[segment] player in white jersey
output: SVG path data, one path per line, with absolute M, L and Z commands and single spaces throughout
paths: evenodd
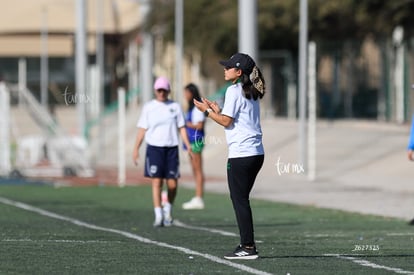
M 224 256 L 227 259 L 254 259 L 258 258 L 254 237 L 253 220 L 249 197 L 257 175 L 264 163 L 264 150 L 262 142 L 262 132 L 260 122 L 260 106 L 259 101 L 265 93 L 265 84 L 262 74 L 251 57 L 241 53 L 237 53 L 229 59 L 219 63 L 224 66 L 224 79 L 233 83 L 226 91 L 223 109 L 221 111 L 217 104 L 206 99 L 194 102 L 196 107 L 217 123 L 225 127 L 225 131 L 228 148 L 227 177 L 230 194 L 240 234 L 240 243 L 234 251 Z
M 171 211 L 176 195 L 177 185 L 177 181 L 180 175 L 179 170 L 179 155 L 178 151 L 179 139 L 178 135 L 180 135 L 191 157 L 192 153 L 185 126 L 184 114 L 179 104 L 169 99 L 170 87 L 169 81 L 163 77 L 158 77 L 154 84 L 155 98 L 144 105 L 139 119 L 137 124 L 138 130 L 135 144 L 133 150 L 133 160 L 136 166 L 139 158 L 139 149 L 144 139 L 147 145 L 145 160 L 145 176 L 152 178 L 152 192 L 155 217 L 154 227 L 169 226 L 172 224 L 172 218 Z M 164 179 L 166 179 L 168 192 L 168 201 L 162 207 L 161 202 L 161 193 Z

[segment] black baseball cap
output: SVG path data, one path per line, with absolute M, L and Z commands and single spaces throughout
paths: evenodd
M 234 68 L 241 69 L 245 74 L 249 75 L 252 71 L 255 65 L 256 65 L 254 61 L 249 55 L 242 53 L 236 53 L 227 60 L 225 60 L 219 61 L 220 64 L 227 68 Z

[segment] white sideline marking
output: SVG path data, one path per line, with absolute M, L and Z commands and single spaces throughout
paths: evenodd
M 322 238 L 339 237 L 346 237 L 346 235 L 344 234 L 338 233 L 340 234 L 305 234 L 305 237 L 314 238 Z
M 109 228 L 102 227 L 65 216 L 60 215 L 52 212 L 23 203 L 16 201 L 11 200 L 0 196 L 0 202 L 4 204 L 9 205 L 29 211 L 37 213 L 41 215 L 60 220 L 69 222 L 76 225 L 87 228 L 95 230 L 118 234 L 128 238 L 133 239 L 139 241 L 143 243 L 156 245 L 158 246 L 176 250 L 187 254 L 199 256 L 211 261 L 229 266 L 252 274 L 261 275 L 270 275 L 272 274 L 259 270 L 240 264 L 235 263 L 209 254 L 199 252 L 183 247 L 172 245 L 162 242 L 155 241 L 132 233 L 120 230 Z
M 407 271 L 400 268 L 387 267 L 387 266 L 380 265 L 370 262 L 366 260 L 362 260 L 354 257 L 349 256 L 345 256 L 338 254 L 324 254 L 324 256 L 333 257 L 335 257 L 341 259 L 349 260 L 353 262 L 362 266 L 369 267 L 376 269 L 383 269 L 385 270 L 394 272 L 398 274 L 408 274 L 413 275 L 414 273 L 414 272 L 410 271 Z
M 121 241 L 112 241 L 92 240 L 68 240 L 62 239 L 42 240 L 35 240 L 24 238 L 26 239 L 3 239 L 0 241 L 5 242 L 33 242 L 38 243 L 43 242 L 60 243 L 85 243 L 83 244 L 90 243 L 112 243 L 116 242 L 117 243 L 121 243 Z
M 226 236 L 238 237 L 238 235 L 234 233 L 226 231 L 221 230 L 213 229 L 202 227 L 193 226 L 185 224 L 178 220 L 174 220 L 173 224 L 176 226 L 188 229 L 196 230 L 205 231 L 212 233 L 216 233 L 221 235 Z
M 390 236 L 414 236 L 414 233 L 413 232 L 409 232 L 407 233 L 388 233 L 385 235 Z

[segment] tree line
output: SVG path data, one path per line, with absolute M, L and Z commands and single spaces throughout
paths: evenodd
M 414 10 L 414 0 L 308 0 L 308 13 L 309 39 L 322 43 L 335 41 L 339 43 L 351 40 L 361 40 L 370 34 L 376 41 L 390 38 L 395 27 L 403 26 L 405 37 L 411 37 L 414 27 L 411 16 Z M 184 0 L 184 29 L 185 55 L 195 50 L 201 53 L 203 61 L 208 65 L 209 60 L 226 57 L 237 51 L 238 33 L 238 0 L 222 0 L 218 1 L 204 0 Z M 258 12 L 258 42 L 260 50 L 270 50 L 287 49 L 296 54 L 298 46 L 299 20 L 299 0 L 257 0 Z M 150 32 L 155 30 L 167 41 L 174 41 L 174 22 L 175 0 L 152 0 L 152 9 L 148 18 L 146 27 Z

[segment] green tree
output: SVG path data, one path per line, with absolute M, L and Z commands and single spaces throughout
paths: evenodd
M 406 37 L 410 37 L 414 29 L 410 16 L 414 10 L 414 0 L 309 0 L 309 8 L 308 12 L 309 18 L 309 38 L 323 44 L 324 41 L 339 44 L 345 41 L 356 40 L 361 40 L 368 35 L 372 35 L 376 38 L 381 39 L 390 36 L 396 25 L 403 25 Z M 219 58 L 224 58 L 237 51 L 238 31 L 238 0 L 222 0 L 218 1 L 204 0 L 186 0 L 184 4 L 184 26 L 185 54 L 196 50 L 202 54 L 203 64 L 209 67 L 208 63 Z M 299 25 L 299 0 L 258 0 L 258 24 L 259 46 L 260 50 L 289 49 L 293 54 L 297 52 Z M 158 29 L 162 29 L 165 39 L 172 41 L 174 37 L 174 0 L 152 0 L 153 6 L 147 26 L 151 31 L 156 25 Z

